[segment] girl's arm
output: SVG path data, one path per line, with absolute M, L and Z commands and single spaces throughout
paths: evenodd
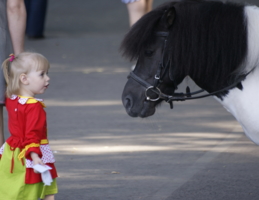
M 38 102 L 36 103 L 26 104 L 27 108 L 26 109 L 24 119 L 25 117 L 25 127 L 26 127 L 24 131 L 25 133 L 24 137 L 24 141 L 21 146 L 24 146 L 24 150 L 19 154 L 21 159 L 23 156 L 27 159 L 32 160 L 31 155 L 32 152 L 36 153 L 40 159 L 42 157 L 42 153 L 40 149 L 40 144 L 42 139 L 46 139 L 46 128 L 47 130 L 46 123 L 46 114 L 42 107 L 42 105 Z
M 13 47 L 14 53 L 16 55 L 24 51 L 24 40 L 26 24 L 26 10 L 24 2 L 24 0 L 7 0 L 7 14 L 9 30 Z

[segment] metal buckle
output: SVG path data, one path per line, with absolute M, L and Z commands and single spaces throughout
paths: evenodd
M 156 88 L 153 86 L 149 86 L 146 90 L 145 92 L 146 100 L 151 101 L 158 101 L 160 98 L 161 93 L 160 89 L 156 87 Z M 157 93 L 154 91 L 152 91 L 158 95 L 158 98 L 152 99 L 147 95 L 148 90 L 150 90 L 151 89 L 155 90 L 155 89 L 159 92 Z

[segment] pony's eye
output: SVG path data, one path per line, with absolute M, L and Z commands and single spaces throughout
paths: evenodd
M 145 50 L 145 56 L 150 57 L 153 55 L 154 51 L 150 50 Z

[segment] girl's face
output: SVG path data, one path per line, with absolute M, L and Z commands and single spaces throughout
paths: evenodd
M 36 94 L 40 94 L 44 93 L 47 88 L 49 84 L 49 80 L 50 80 L 49 76 L 47 75 L 48 71 L 41 70 L 37 71 L 34 69 L 33 69 L 26 75 L 28 83 L 26 86 L 26 90 L 29 96 L 35 96 Z

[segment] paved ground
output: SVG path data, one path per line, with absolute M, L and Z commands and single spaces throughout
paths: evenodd
M 174 110 L 170 110 L 168 105 L 162 105 L 157 111 L 155 115 L 147 119 L 131 118 L 127 115 L 121 103 L 120 97 L 131 65 L 120 56 L 118 49 L 123 36 L 128 31 L 128 23 L 126 6 L 119 1 L 89 0 L 57 0 L 50 1 L 46 29 L 46 39 L 37 41 L 26 41 L 26 49 L 40 52 L 48 58 L 51 64 L 50 76 L 51 80 L 51 85 L 43 97 L 47 103 L 48 123 L 51 145 L 56 157 L 56 163 L 60 176 L 58 180 L 59 192 L 55 200 L 196 200 L 259 200 L 259 181 L 259 148 L 245 137 L 239 125 L 232 116 L 228 113 L 212 98 L 175 104 Z M 155 0 L 155 5 L 160 4 L 164 0 Z M 197 88 L 190 82 L 192 89 Z

